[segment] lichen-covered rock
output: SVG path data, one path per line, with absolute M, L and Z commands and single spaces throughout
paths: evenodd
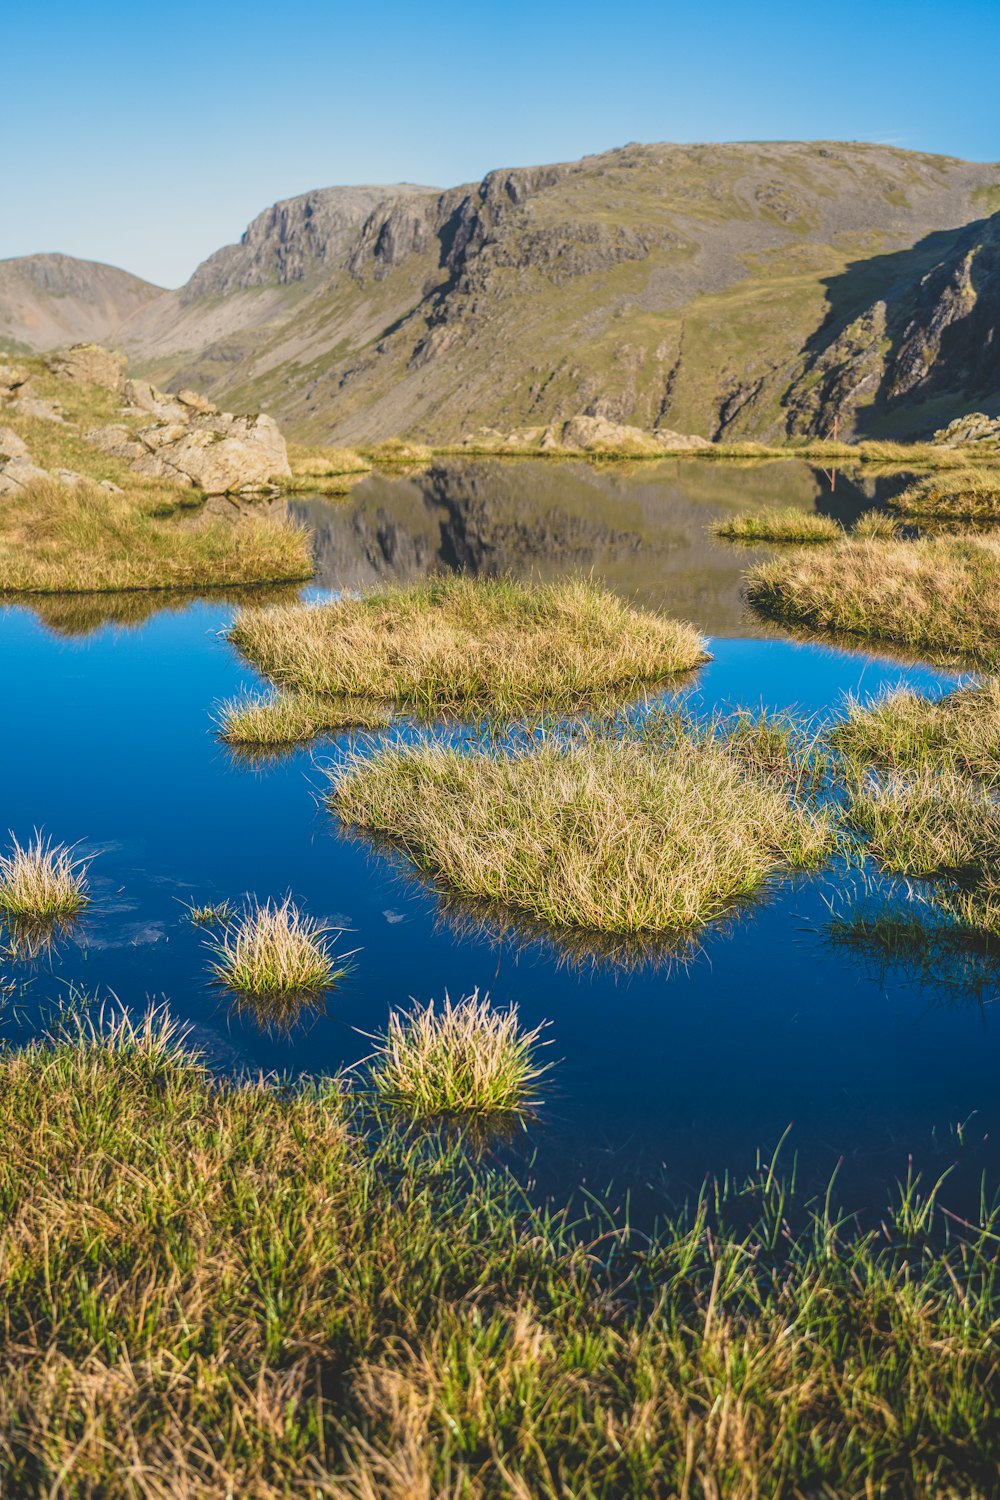
M 127 360 L 126 356 L 95 343 L 82 343 L 49 356 L 45 363 L 53 374 L 80 383 L 98 386 L 120 394 L 124 391 Z
M 149 477 L 167 478 L 217 494 L 270 488 L 275 479 L 290 475 L 285 440 L 273 419 L 263 414 L 248 417 L 216 412 L 199 413 L 177 400 L 177 412 L 169 411 L 170 418 L 134 430 L 122 424 L 97 429 L 86 434 L 88 440 L 108 455 L 127 461 L 136 473 Z M 178 411 L 184 419 L 175 420 Z
M 981 444 L 989 446 L 1000 446 L 1000 417 L 991 418 L 982 413 L 971 413 L 954 420 L 946 427 L 935 432 L 933 441 L 943 446 L 956 446 L 968 444 Z

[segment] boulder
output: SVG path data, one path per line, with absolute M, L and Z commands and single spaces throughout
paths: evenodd
M 30 387 L 24 387 L 29 393 L 22 395 L 17 399 L 8 403 L 9 409 L 16 411 L 19 415 L 66 425 L 66 420 L 58 405 L 44 399 L 36 397 L 30 393 Z
M 189 421 L 163 420 L 135 430 L 119 424 L 90 431 L 85 437 L 107 455 L 126 460 L 134 471 L 145 476 L 167 478 L 217 494 L 270 489 L 274 478 L 290 475 L 285 440 L 275 422 L 268 415 L 244 416 L 215 412 L 195 415 L 188 407 Z
M 991 418 L 981 413 L 972 413 L 954 420 L 945 428 L 935 432 L 932 442 L 945 446 L 958 446 L 968 444 L 981 444 L 993 446 L 1000 444 L 1000 417 Z
M 49 479 L 50 475 L 32 461 L 28 448 L 21 438 L 8 427 L 0 427 L 0 497 L 8 497 L 16 494 L 35 481 Z
M 10 427 L 0 427 L 0 460 L 8 460 L 16 458 L 25 459 L 30 457 L 28 447 L 20 437 Z
M 699 436 L 680 433 L 665 429 L 652 432 L 633 426 L 615 422 L 603 417 L 580 414 L 565 422 L 558 437 L 558 446 L 571 450 L 590 452 L 627 450 L 636 453 L 651 454 L 661 452 L 690 450 L 712 446 L 707 440 Z
M 29 381 L 29 372 L 23 368 L 0 363 L 0 404 L 14 400 Z
M 183 422 L 189 420 L 193 413 L 191 407 L 176 398 L 161 391 L 147 381 L 132 379 L 125 381 L 124 390 L 126 409 L 146 412 L 162 421 Z
M 127 357 L 95 343 L 82 343 L 48 357 L 46 364 L 54 374 L 80 383 L 94 385 L 119 393 L 124 392 Z

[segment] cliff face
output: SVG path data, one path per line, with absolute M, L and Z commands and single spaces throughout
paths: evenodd
M 210 257 L 182 290 L 150 300 L 126 318 L 116 336 L 137 370 L 169 388 L 192 385 L 241 410 L 265 406 L 297 437 L 349 443 L 395 435 L 447 442 L 482 426 L 506 430 L 564 420 L 580 412 L 649 429 L 669 428 L 713 438 L 779 438 L 789 433 L 928 432 L 974 403 L 990 410 L 1000 401 L 994 329 L 996 224 L 988 215 L 1000 202 L 1000 167 L 853 143 L 760 143 L 710 146 L 633 145 L 576 162 L 492 172 L 479 183 L 443 191 L 408 186 L 328 189 L 277 204 L 251 223 L 241 242 Z
M 114 267 L 57 254 L 41 254 L 0 261 L 0 347 L 15 352 L 39 352 L 74 343 L 107 340 L 131 314 L 163 294 L 161 289 Z

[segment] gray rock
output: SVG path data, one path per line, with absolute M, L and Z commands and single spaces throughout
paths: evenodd
M 46 364 L 54 374 L 84 384 L 94 385 L 119 393 L 124 391 L 127 357 L 95 343 L 82 343 L 48 357 Z
M 933 441 L 943 446 L 956 446 L 968 444 L 982 444 L 988 446 L 997 446 L 1000 442 L 1000 417 L 991 418 L 982 413 L 972 413 L 953 420 L 945 429 L 940 429 L 934 433 Z
M 285 441 L 275 421 L 267 415 L 241 416 L 225 413 L 194 414 L 193 408 L 177 405 L 189 420 L 160 421 L 135 430 L 119 424 L 93 430 L 84 436 L 107 455 L 127 461 L 135 472 L 147 477 L 167 478 L 205 490 L 209 494 L 271 489 L 274 480 L 291 474 Z

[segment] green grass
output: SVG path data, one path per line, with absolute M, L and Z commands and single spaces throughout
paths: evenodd
M 868 772 L 848 787 L 848 812 L 853 823 L 866 836 L 868 848 L 887 872 L 910 876 L 956 875 L 970 882 L 996 884 L 1000 881 L 1000 805 L 987 787 L 931 762 L 910 771 L 879 777 Z
M 742 542 L 809 543 L 833 541 L 843 537 L 843 530 L 832 518 L 813 512 L 806 512 L 794 507 L 785 507 L 757 514 L 743 514 L 713 522 L 709 528 L 713 534 L 723 539 Z
M 890 642 L 948 661 L 1000 662 L 1000 544 L 980 536 L 909 541 L 848 540 L 820 549 L 801 550 L 751 568 L 747 576 L 748 598 L 759 613 L 787 624 Z
M 719 916 L 731 903 L 754 892 L 778 868 L 816 865 L 829 850 L 833 835 L 829 818 L 797 806 L 768 778 L 751 776 L 725 748 L 710 741 L 667 735 L 663 739 L 595 735 L 568 745 L 552 737 L 522 751 L 480 750 L 469 753 L 438 745 L 385 749 L 370 759 L 357 758 L 333 773 L 330 804 L 345 821 L 390 837 L 422 868 L 456 894 L 500 903 L 546 924 L 625 934 L 691 930 Z
M 322 733 L 350 729 L 374 730 L 386 727 L 392 720 L 391 708 L 357 699 L 339 700 L 312 694 L 279 691 L 263 694 L 248 691 L 221 704 L 216 715 L 219 738 L 233 746 L 265 749 L 290 746 L 309 740 Z
M 376 1050 L 368 1065 L 369 1082 L 381 1100 L 417 1118 L 445 1116 L 481 1117 L 530 1113 L 538 1104 L 537 1085 L 547 1068 L 538 1064 L 537 1049 L 541 1028 L 526 1030 L 519 1025 L 517 1006 L 499 1011 L 476 991 L 453 1005 L 447 995 L 438 1009 L 431 1000 L 426 1006 L 415 1005 L 407 1012 L 391 1011 L 385 1033 L 375 1036 Z
M 75 916 L 88 904 L 87 881 L 88 862 L 74 856 L 73 849 L 36 833 L 34 839 L 22 846 L 12 835 L 9 851 L 0 855 L 0 910 L 9 918 L 36 922 Z
M 55 482 L 40 481 L 0 505 L 0 593 L 49 593 L 220 587 L 244 584 L 308 579 L 312 573 L 310 541 L 304 529 L 263 516 L 230 522 L 186 514 L 183 507 L 165 515 L 163 499 L 113 494 L 88 485 L 69 488 Z
M 1000 1437 L 996 1416 L 999 1222 L 988 1210 L 967 1228 L 941 1213 L 934 1188 L 909 1174 L 863 1230 L 829 1198 L 806 1205 L 772 1161 L 672 1212 L 650 1239 L 630 1232 L 612 1212 L 586 1220 L 533 1208 L 515 1181 L 446 1138 L 368 1118 L 346 1086 L 219 1081 L 182 1052 L 162 1017 L 0 1053 L 0 1362 L 0 1487 L 12 1497 L 121 1500 L 137 1497 L 430 1496 L 680 1496 L 753 1500 L 760 1496 L 892 1496 L 894 1500 L 989 1500 L 996 1490 Z
M 613 691 L 626 695 L 647 684 L 693 668 L 707 658 L 703 638 L 690 626 L 630 607 L 614 594 L 587 581 L 529 584 L 452 575 L 410 587 L 389 589 L 355 599 L 238 613 L 227 636 L 257 668 L 282 688 L 320 698 L 379 700 L 430 711 L 469 710 L 503 716 L 538 707 L 567 708 L 584 704 L 595 695 Z
M 1000 780 L 1000 679 L 990 678 L 980 684 L 966 685 L 934 700 L 904 687 L 865 702 L 849 698 L 845 718 L 828 733 L 833 748 L 856 760 L 890 768 L 911 768 L 925 765 L 960 771 L 995 784 Z
M 250 903 L 244 911 L 224 924 L 219 937 L 210 942 L 215 957 L 212 967 L 215 978 L 229 989 L 241 995 L 288 998 L 327 990 L 348 971 L 334 957 L 326 940 L 329 929 L 301 912 L 288 896 L 281 902 Z

